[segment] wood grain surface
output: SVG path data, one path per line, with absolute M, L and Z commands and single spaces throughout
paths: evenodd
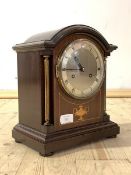
M 113 98 L 115 99 L 109 98 L 111 99 L 107 99 L 107 112 L 111 115 L 111 119 L 120 125 L 121 131 L 117 138 L 107 139 L 97 142 L 81 146 L 74 149 L 71 149 L 54 154 L 52 157 L 40 157 L 39 153 L 27 147 L 22 144 L 15 143 L 11 135 L 13 126 L 18 122 L 18 103 L 17 99 L 1 99 L 0 102 L 0 175 L 88 175 L 131 175 L 131 98 Z
M 131 89 L 107 89 L 106 92 L 106 97 L 111 98 L 131 98 Z M 0 90 L 0 99 L 17 99 L 18 97 L 18 91 L 16 90 Z

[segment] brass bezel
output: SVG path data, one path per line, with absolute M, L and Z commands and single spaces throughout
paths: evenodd
M 58 82 L 60 86 L 64 92 L 65 93 L 70 97 L 74 99 L 81 100 L 85 100 L 90 98 L 94 95 L 97 94 L 97 93 L 100 89 L 104 80 L 105 76 L 106 72 L 105 74 L 106 68 L 106 59 L 103 58 L 102 61 L 103 59 L 103 68 L 104 68 L 103 72 L 103 76 L 100 84 L 97 90 L 92 93 L 89 95 L 85 97 L 80 97 L 74 96 L 71 92 L 67 92 L 66 88 L 64 88 L 63 82 L 61 78 L 59 67 L 59 66 L 61 62 L 61 56 L 63 53 L 65 48 L 71 43 L 76 40 L 79 40 L 77 39 L 79 38 L 75 39 L 67 43 L 66 44 L 61 50 L 58 57 L 57 57 L 56 72 L 56 77 L 58 80 Z M 92 40 L 85 37 L 86 38 L 82 37 L 78 39 L 85 39 L 89 41 L 95 45 L 99 51 L 102 57 L 103 57 L 103 55 L 101 51 L 97 45 L 97 44 L 92 41 Z

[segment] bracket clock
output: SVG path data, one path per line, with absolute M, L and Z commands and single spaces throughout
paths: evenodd
M 109 115 L 106 114 L 106 59 L 113 50 L 117 49 L 117 46 L 108 43 L 104 37 L 96 30 L 86 25 L 73 25 L 55 31 L 51 31 L 35 35 L 26 40 L 24 43 L 15 45 L 13 48 L 17 52 L 18 72 L 18 85 L 19 107 L 19 123 L 13 128 L 12 135 L 16 142 L 22 143 L 38 151 L 42 156 L 48 156 L 60 150 L 66 149 L 86 142 L 97 141 L 95 140 L 111 137 L 115 137 L 119 132 L 119 126 L 115 123 L 111 121 Z

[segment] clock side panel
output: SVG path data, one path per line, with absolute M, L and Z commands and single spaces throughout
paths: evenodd
M 18 53 L 17 57 L 18 69 L 18 86 L 19 106 L 19 123 L 30 127 L 35 129 L 40 130 L 42 119 L 42 88 L 41 74 L 42 74 L 41 64 L 42 66 L 41 61 L 39 54 L 39 52 L 20 52 L 22 53 Z
M 105 98 L 105 78 L 98 92 L 92 97 L 88 99 L 83 100 L 79 100 L 71 97 L 64 91 L 60 85 L 59 81 L 58 81 L 57 77 L 54 77 L 54 125 L 56 130 L 58 130 L 75 127 L 87 124 L 89 124 L 103 121 L 104 114 Z M 72 40 L 76 38 L 82 37 L 84 36 L 70 36 L 66 38 L 65 39 L 65 40 L 60 43 L 54 51 L 54 75 L 56 74 L 55 70 L 57 62 L 57 61 L 60 51 L 64 45 L 65 44 L 69 42 L 69 40 Z

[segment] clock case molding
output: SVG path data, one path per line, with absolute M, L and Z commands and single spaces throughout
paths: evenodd
M 104 37 L 96 30 L 88 26 L 82 25 L 72 25 L 59 30 L 47 32 L 35 35 L 26 40 L 24 43 L 15 45 L 13 48 L 17 52 L 18 72 L 18 86 L 19 108 L 19 123 L 13 128 L 12 135 L 16 142 L 22 143 L 38 151 L 41 155 L 46 156 L 50 155 L 54 152 L 58 151 L 81 144 L 85 142 L 89 142 L 98 140 L 103 138 L 112 137 L 116 137 L 120 130 L 119 126 L 115 122 L 110 121 L 110 116 L 106 112 L 106 69 L 105 72 L 105 76 L 102 84 L 98 92 L 94 96 L 84 100 L 73 99 L 73 98 L 67 95 L 59 85 L 56 75 L 56 67 L 58 56 L 62 48 L 67 44 L 75 39 L 78 39 L 82 37 L 87 38 L 94 42 L 100 50 L 103 56 L 105 65 L 106 65 L 106 57 L 111 55 L 110 54 L 113 50 L 117 49 L 117 46 L 108 43 Z M 69 109 L 70 111 L 73 107 L 77 108 L 81 104 L 90 106 L 92 113 L 89 115 L 96 115 L 100 108 L 99 117 L 93 119 L 75 123 L 62 125 L 59 124 L 59 118 L 62 113 Z M 45 76 L 45 59 L 48 59 L 47 70 L 48 77 Z M 45 88 L 46 84 L 45 83 L 45 78 L 49 78 L 48 79 L 49 86 Z M 60 107 L 61 103 L 64 105 Z

